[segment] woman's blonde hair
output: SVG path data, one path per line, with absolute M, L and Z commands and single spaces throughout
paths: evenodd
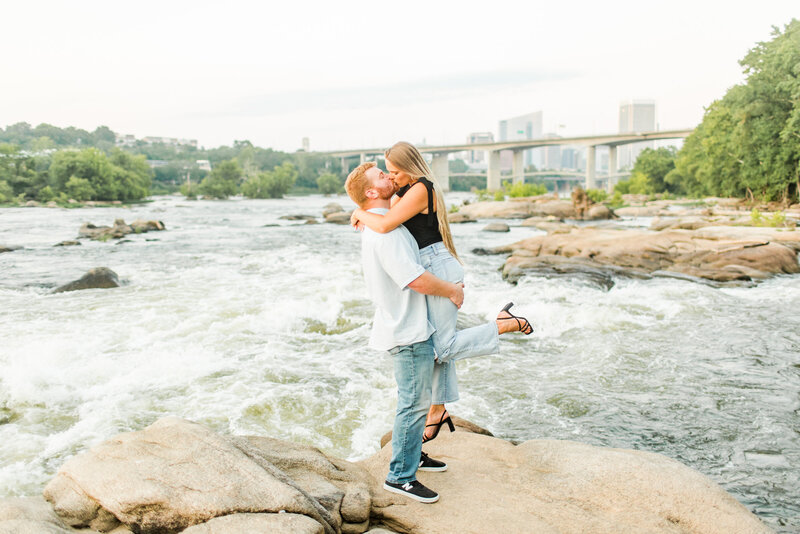
M 400 170 L 404 172 L 414 179 L 425 177 L 433 184 L 436 200 L 436 214 L 438 222 L 438 226 L 444 245 L 454 257 L 460 262 L 453 241 L 449 225 L 447 211 L 441 186 L 425 160 L 415 146 L 407 142 L 400 141 L 385 151 L 385 158 Z

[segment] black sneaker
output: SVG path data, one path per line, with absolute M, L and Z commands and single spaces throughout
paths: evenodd
M 447 471 L 447 467 L 446 463 L 431 458 L 425 453 L 421 451 L 421 456 L 419 464 L 418 470 L 422 471 L 439 472 Z
M 384 489 L 399 494 L 403 495 L 423 503 L 434 503 L 439 499 L 439 495 L 422 484 L 419 481 L 415 480 L 407 483 L 391 483 L 387 481 L 384 482 Z

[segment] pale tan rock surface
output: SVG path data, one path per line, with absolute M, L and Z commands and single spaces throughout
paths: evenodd
M 303 515 L 287 513 L 269 514 L 261 514 L 241 513 L 215 518 L 205 523 L 192 526 L 184 530 L 181 534 L 314 534 L 324 534 L 324 529 L 319 523 L 308 517 Z
M 41 497 L 25 497 L 21 498 L 10 498 L 0 499 L 0 534 L 74 534 L 78 532 L 65 524 L 55 513 L 49 503 Z M 82 534 L 94 534 L 94 531 L 82 530 Z
M 321 525 L 325 532 L 365 532 L 371 501 L 364 470 L 344 460 L 330 459 L 314 448 L 268 438 L 252 437 L 223 437 L 202 426 L 176 418 L 164 418 L 139 432 L 121 434 L 67 461 L 44 490 L 45 498 L 52 503 L 57 514 L 69 525 L 107 531 L 120 522 L 140 532 L 177 531 L 213 518 L 242 512 L 269 513 L 287 512 L 307 516 Z
M 525 219 L 535 216 L 542 217 L 553 216 L 557 218 L 574 218 L 576 213 L 570 201 L 562 200 L 554 200 L 549 198 L 534 201 L 526 200 L 494 201 L 477 202 L 461 207 L 458 212 L 474 219 L 492 218 L 513 219 Z
M 800 232 L 768 228 L 748 227 L 709 226 L 693 230 L 670 230 L 658 232 L 594 228 L 577 228 L 569 232 L 535 236 L 506 246 L 493 249 L 495 253 L 512 253 L 503 267 L 503 276 L 513 280 L 523 275 L 526 269 L 540 270 L 549 263 L 563 263 L 563 258 L 575 258 L 592 267 L 616 266 L 637 273 L 671 272 L 718 282 L 760 280 L 776 274 L 800 274 L 797 253 L 800 249 Z
M 554 533 L 616 534 L 623 533 L 744 534 L 772 532 L 743 506 L 708 478 L 678 462 L 657 454 L 630 450 L 602 448 L 569 441 L 533 440 L 517 446 L 496 438 L 464 432 L 444 433 L 425 446 L 426 453 L 448 463 L 448 471 L 441 473 L 418 472 L 419 480 L 441 494 L 440 501 L 434 504 L 421 504 L 381 489 L 391 453 L 390 445 L 361 463 L 372 475 L 374 521 L 394 531 L 413 534 L 488 533 Z

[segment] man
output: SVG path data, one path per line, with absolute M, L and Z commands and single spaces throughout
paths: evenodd
M 416 470 L 446 471 L 446 464 L 427 457 L 421 450 L 425 419 L 430 406 L 434 352 L 430 337 L 434 330 L 427 317 L 427 308 L 424 295 L 436 295 L 448 298 L 459 308 L 463 302 L 463 286 L 441 280 L 425 270 L 420 263 L 419 249 L 414 239 L 405 227 L 401 226 L 387 233 L 381 234 L 365 228 L 362 235 L 362 266 L 368 291 L 376 307 L 369 347 L 379 350 L 387 350 L 393 356 L 395 377 L 398 388 L 398 401 L 392 436 L 392 457 L 384 488 L 424 503 L 438 501 L 439 495 L 416 480 Z M 347 178 L 345 187 L 350 198 L 363 209 L 384 215 L 390 207 L 390 200 L 395 190 L 392 180 L 371 161 L 358 166 Z

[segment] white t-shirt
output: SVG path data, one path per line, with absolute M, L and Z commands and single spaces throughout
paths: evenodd
M 402 225 L 387 233 L 381 234 L 365 228 L 362 234 L 362 266 L 368 293 L 376 306 L 369 346 L 377 350 L 389 350 L 397 346 L 410 345 L 428 339 L 436 329 L 428 320 L 425 296 L 408 288 L 407 285 L 425 272 L 420 261 L 419 249 L 416 242 L 407 229 Z M 389 210 L 384 208 L 374 208 L 367 211 L 384 214 Z

